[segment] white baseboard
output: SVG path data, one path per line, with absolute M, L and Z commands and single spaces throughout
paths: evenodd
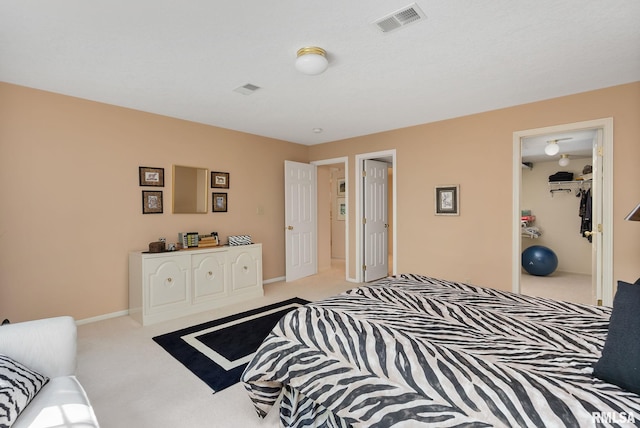
M 129 316 L 129 310 L 124 310 L 120 311 L 93 317 L 80 320 L 76 320 L 76 325 L 81 325 L 95 322 L 105 320 L 122 316 Z M 284 276 L 263 280 L 263 284 L 267 284 L 276 282 L 285 281 L 287 277 Z
M 104 320 L 129 315 L 129 311 L 127 310 L 122 310 L 124 311 L 120 311 L 93 317 L 80 320 L 76 320 L 76 325 L 81 325 L 90 323 Z

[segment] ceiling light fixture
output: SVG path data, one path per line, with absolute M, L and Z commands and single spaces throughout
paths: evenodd
M 544 151 L 548 156 L 552 156 L 556 155 L 559 151 L 560 149 L 558 144 L 558 140 L 549 140 L 546 145 Z
M 560 166 L 564 167 L 568 166 L 570 162 L 569 155 L 565 154 L 562 154 L 558 163 L 559 163 Z
M 326 70 L 328 66 L 328 61 L 326 57 L 326 52 L 324 49 L 317 47 L 303 47 L 297 51 L 297 58 L 295 64 L 296 69 L 302 73 L 309 75 L 315 75 L 320 74 Z

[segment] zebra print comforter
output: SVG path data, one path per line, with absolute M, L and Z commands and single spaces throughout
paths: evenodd
M 622 426 L 640 423 L 640 396 L 591 377 L 592 365 L 599 357 L 607 332 L 610 308 L 566 303 L 414 275 L 403 275 L 360 287 L 322 301 L 309 304 L 286 315 L 265 340 L 244 372 L 242 379 L 260 417 L 265 416 L 281 394 L 280 418 L 283 425 L 289 427 L 315 426 L 338 427 L 406 427 L 423 426 L 446 427 L 543 427 Z

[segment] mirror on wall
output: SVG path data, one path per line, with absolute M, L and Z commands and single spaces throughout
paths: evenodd
M 207 199 L 208 189 L 208 170 L 204 168 L 200 168 L 185 166 L 173 165 L 173 194 L 172 203 L 173 213 L 208 213 Z

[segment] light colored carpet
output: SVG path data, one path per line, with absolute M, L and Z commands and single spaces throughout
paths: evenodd
M 577 274 L 557 271 L 548 276 L 536 276 L 525 273 L 521 274 L 521 293 L 533 296 L 550 298 L 563 301 L 567 301 L 576 303 L 595 304 L 595 297 L 592 296 L 591 275 Z
M 179 319 L 143 327 L 128 316 L 115 318 L 78 326 L 78 363 L 77 376 L 87 391 L 102 428 L 122 428 L 126 427 L 147 428 L 184 428 L 279 427 L 278 412 L 272 412 L 263 420 L 259 419 L 242 385 L 237 384 L 214 395 L 209 387 L 152 340 L 154 336 L 295 297 L 299 297 L 312 301 L 318 300 L 358 286 L 345 280 L 344 263 L 336 260 L 331 269 L 314 276 L 289 283 L 279 282 L 265 285 L 265 298 L 257 299 Z
M 357 286 L 345 280 L 343 262 L 335 261 L 331 269 L 314 276 L 289 283 L 279 282 L 265 285 L 265 297 L 224 308 L 150 326 L 143 327 L 127 316 L 82 325 L 78 327 L 78 377 L 87 391 L 102 428 L 134 427 L 139 428 L 184 428 L 279 427 L 278 412 L 272 412 L 263 421 L 257 417 L 241 383 L 213 395 L 210 388 L 153 341 L 154 336 L 294 297 L 315 301 Z M 557 283 L 559 276 L 523 280 L 523 293 L 555 298 L 560 298 L 584 294 L 584 285 L 577 291 Z

